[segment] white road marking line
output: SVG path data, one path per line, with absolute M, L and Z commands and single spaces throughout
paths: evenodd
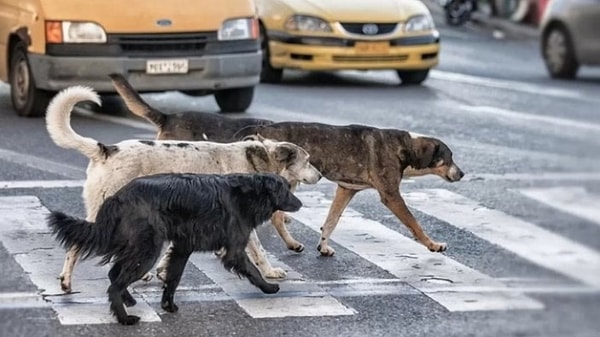
M 55 188 L 78 187 L 82 187 L 85 181 L 83 180 L 39 180 L 37 181 L 0 181 L 0 190 L 5 189 L 18 189 L 41 188 Z
M 559 210 L 587 220 L 600 226 L 600 195 L 589 193 L 584 187 L 553 187 L 551 188 L 538 188 L 520 189 L 519 192 L 528 197 L 537 201 L 548 205 Z
M 476 173 L 467 175 L 465 180 L 476 180 L 480 179 L 485 180 L 511 180 L 534 181 L 596 181 L 600 180 L 600 172 L 542 172 L 538 173 L 518 173 L 496 174 Z
M 234 274 L 226 272 L 219 259 L 212 254 L 194 254 L 189 258 L 191 262 L 214 282 L 221 286 L 226 293 L 244 310 L 252 317 L 258 318 L 325 316 L 352 315 L 357 314 L 354 309 L 343 304 L 312 282 L 287 282 L 291 280 L 302 280 L 303 276 L 269 254 L 269 260 L 274 267 L 280 267 L 287 271 L 287 276 L 284 281 L 279 281 L 280 293 L 270 295 L 264 294 L 245 279 L 241 279 Z M 277 282 L 270 279 L 268 282 Z
M 598 102 L 598 99 L 587 96 L 577 91 L 559 88 L 553 88 L 545 85 L 501 79 L 490 78 L 437 70 L 432 70 L 429 76 L 433 79 L 441 80 L 487 87 L 521 92 L 531 94 L 538 96 L 546 96 L 579 100 L 590 102 Z
M 61 163 L 26 154 L 19 153 L 5 149 L 0 149 L 0 160 L 3 160 L 35 169 L 59 175 L 68 178 L 81 178 L 85 176 L 85 169 L 80 168 L 75 166 Z
M 576 120 L 551 116 L 534 114 L 509 110 L 501 108 L 489 106 L 471 106 L 463 105 L 459 107 L 460 110 L 481 116 L 507 120 L 514 124 L 514 121 L 522 121 L 533 122 L 535 123 L 524 124 L 535 128 L 540 126 L 540 123 L 547 124 L 553 127 L 558 132 L 564 132 L 569 129 L 578 129 L 578 131 L 572 130 L 571 134 L 575 133 L 583 137 L 590 137 L 591 132 L 597 134 L 600 130 L 600 124 L 592 123 L 588 121 L 585 122 Z
M 74 281 L 74 291 L 81 291 L 81 294 L 73 294 L 61 296 L 62 292 L 57 277 L 61 270 L 65 252 L 52 237 L 46 225 L 45 218 L 48 212 L 36 196 L 17 196 L 15 197 L 0 197 L 0 211 L 3 215 L 0 219 L 0 238 L 4 246 L 29 276 L 31 280 L 38 288 L 41 295 L 45 295 L 62 324 L 92 324 L 115 323 L 115 318 L 110 314 L 106 300 L 106 290 L 109 284 L 107 276 L 108 267 L 97 267 L 97 259 L 81 262 L 75 270 Z M 132 314 L 141 316 L 142 320 L 150 322 L 160 321 L 159 317 L 149 305 L 140 299 L 137 305 L 128 311 Z M 87 303 L 79 305 L 63 305 L 78 303 L 79 299 L 87 297 L 104 298 L 104 303 L 100 305 L 96 303 Z
M 520 309 L 543 309 L 543 304 L 520 293 L 508 293 L 501 283 L 486 275 L 461 264 L 454 260 L 441 254 L 429 252 L 425 247 L 411 239 L 375 221 L 367 219 L 359 213 L 349 208 L 344 212 L 336 229 L 332 236 L 332 240 L 409 284 L 451 311 L 499 310 Z M 331 201 L 325 199 L 323 194 L 318 192 L 297 192 L 298 197 L 303 201 L 304 206 L 301 210 L 290 215 L 320 234 L 320 227 L 326 217 Z M 503 290 L 494 292 L 480 292 L 474 291 L 464 292 L 456 291 L 452 288 L 491 287 Z M 447 289 L 439 291 L 440 285 Z
M 444 189 L 429 189 L 416 192 L 405 193 L 405 199 L 410 206 L 459 228 L 466 230 L 483 239 L 499 246 L 527 260 L 593 287 L 600 287 L 600 254 L 594 250 L 532 224 L 499 211 L 487 208 L 470 199 Z

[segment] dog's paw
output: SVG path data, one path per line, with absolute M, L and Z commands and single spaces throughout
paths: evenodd
M 287 274 L 286 271 L 281 268 L 275 267 L 276 268 L 272 268 L 264 273 L 264 277 L 266 278 L 275 279 L 280 279 L 285 278 Z
M 302 252 L 304 250 L 304 246 L 303 244 L 296 241 L 292 244 L 287 246 L 288 249 L 300 253 L 298 252 Z
M 292 221 L 292 217 L 288 216 L 290 215 L 285 214 L 283 218 L 284 224 L 286 224 L 286 225 L 291 223 Z
M 266 283 L 266 285 L 265 285 L 260 288 L 263 293 L 268 294 L 272 294 L 277 293 L 280 289 L 279 285 L 277 284 Z
M 137 324 L 140 320 L 140 317 L 138 316 L 132 315 L 128 315 L 125 319 L 121 320 L 119 320 L 119 323 L 123 325 L 133 325 Z
M 219 258 L 222 258 L 225 254 L 226 253 L 226 249 L 223 247 L 217 251 L 215 251 L 215 255 Z
M 59 278 L 62 291 L 66 293 L 71 293 L 72 289 L 70 280 L 67 280 L 66 276 L 60 275 Z
M 174 302 L 168 301 L 164 302 L 162 302 L 161 305 L 162 309 L 168 312 L 172 313 L 176 313 L 179 309 L 177 305 Z
M 156 270 L 156 275 L 159 280 L 163 282 L 166 282 L 167 272 L 166 268 L 162 267 L 157 267 Z
M 428 245 L 428 249 L 432 252 L 443 252 L 447 250 L 447 243 L 441 242 L 440 243 L 436 242 L 432 242 L 432 243 Z
M 151 281 L 153 277 L 154 276 L 150 273 L 146 273 L 141 279 L 142 281 L 147 282 Z
M 335 250 L 329 246 L 323 247 L 320 245 L 318 245 L 316 249 L 320 252 L 321 256 L 328 257 L 332 256 L 335 254 Z

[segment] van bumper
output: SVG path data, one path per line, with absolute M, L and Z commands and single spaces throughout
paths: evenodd
M 104 57 L 78 57 L 52 56 L 30 53 L 29 58 L 31 69 L 37 88 L 52 91 L 58 91 L 73 85 L 84 85 L 89 86 L 102 93 L 112 93 L 116 92 L 108 75 L 112 73 L 122 74 L 133 86 L 138 92 L 151 92 L 173 90 L 215 90 L 256 86 L 259 82 L 262 58 L 261 51 L 241 53 L 218 55 L 207 55 L 199 57 L 182 57 L 188 59 L 188 72 L 184 74 L 146 74 L 146 62 L 150 58 Z

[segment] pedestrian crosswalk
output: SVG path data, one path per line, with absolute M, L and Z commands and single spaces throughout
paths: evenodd
M 196 285 L 182 285 L 177 296 L 190 302 L 230 301 L 255 319 L 266 318 L 357 315 L 362 309 L 348 304 L 343 298 L 351 296 L 392 295 L 422 295 L 451 312 L 503 310 L 543 310 L 545 304 L 529 293 L 549 291 L 600 292 L 600 253 L 592 248 L 513 215 L 486 206 L 468 196 L 447 189 L 414 187 L 403 193 L 409 206 L 454 228 L 468 233 L 531 264 L 565 276 L 569 283 L 549 286 L 516 286 L 505 278 L 495 277 L 466 264 L 448 254 L 432 253 L 408 236 L 350 207 L 344 213 L 332 237 L 335 244 L 343 248 L 338 254 L 348 251 L 354 254 L 352 258 L 366 261 L 388 274 L 390 278 L 374 278 L 340 275 L 339 280 L 321 280 L 303 275 L 301 266 L 296 266 L 290 258 L 285 263 L 270 253 L 272 264 L 287 270 L 287 278 L 280 282 L 281 291 L 274 295 L 265 295 L 246 281 L 226 272 L 214 254 L 193 254 L 187 269 L 196 268 L 209 281 Z M 0 239 L 3 246 L 21 267 L 38 289 L 38 294 L 8 293 L 0 295 L 0 307 L 26 303 L 36 306 L 49 306 L 54 310 L 60 323 L 65 325 L 115 323 L 108 310 L 106 295 L 108 266 L 96 266 L 97 260 L 82 262 L 76 270 L 74 281 L 76 293 L 63 296 L 57 277 L 62 267 L 64 250 L 58 246 L 44 224 L 48 210 L 37 195 L 0 196 Z M 515 195 L 579 218 L 594 225 L 600 225 L 597 208 L 598 194 L 581 187 L 520 188 L 512 191 Z M 320 188 L 304 189 L 296 193 L 305 206 L 299 211 L 291 214 L 296 224 L 312 234 L 311 243 L 317 237 L 332 200 Z M 159 322 L 161 311 L 158 305 L 161 289 L 156 280 L 148 284 L 135 285 L 133 291 L 139 303 L 129 311 L 147 322 Z M 51 181 L 47 188 L 80 186 L 81 181 Z M 38 187 L 43 184 L 21 182 L 17 188 Z M 312 249 L 301 254 L 317 254 Z

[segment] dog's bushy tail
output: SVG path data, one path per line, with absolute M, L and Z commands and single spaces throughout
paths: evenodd
M 46 116 L 46 126 L 52 140 L 60 147 L 70 149 L 75 149 L 90 159 L 101 158 L 102 153 L 98 142 L 91 138 L 81 136 L 74 131 L 70 124 L 71 113 L 75 105 L 80 102 L 89 101 L 101 105 L 100 99 L 97 93 L 91 88 L 82 86 L 72 86 L 61 91 L 54 97 L 48 106 Z
M 166 115 L 160 111 L 152 107 L 144 101 L 138 93 L 122 75 L 118 74 L 110 74 L 113 86 L 117 92 L 121 97 L 130 111 L 136 115 L 142 117 L 158 127 L 163 127 L 166 121 Z
M 64 248 L 69 249 L 76 248 L 83 259 L 93 256 L 105 255 L 109 253 L 113 234 L 117 223 L 109 224 L 99 224 L 93 223 L 80 218 L 73 217 L 61 212 L 53 211 L 47 217 L 47 223 L 56 238 Z M 106 263 L 110 260 L 110 256 L 108 259 L 103 259 L 102 263 Z

